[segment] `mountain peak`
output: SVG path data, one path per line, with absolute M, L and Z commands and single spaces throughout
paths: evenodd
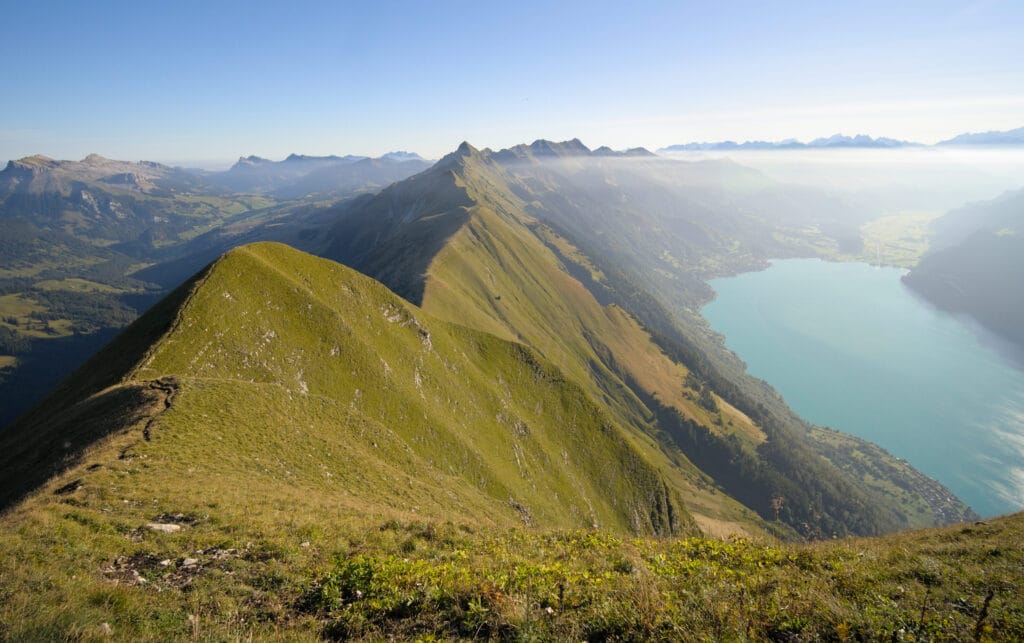
M 443 157 L 434 167 L 441 167 L 446 168 L 458 165 L 460 166 L 464 164 L 465 159 L 472 158 L 479 158 L 481 155 L 480 151 L 464 140 L 456 150 Z
M 559 142 L 555 142 L 544 139 L 540 139 L 536 140 L 527 147 L 534 156 L 545 157 L 591 156 L 591 151 L 577 137 L 568 141 Z
M 617 151 L 607 146 L 602 146 L 592 151 L 592 156 L 607 157 L 653 157 L 657 155 L 642 147 L 629 148 L 621 151 Z
M 29 164 L 42 164 L 54 162 L 54 159 L 41 154 L 36 154 L 19 159 L 18 162 L 28 165 Z
M 560 144 L 563 149 L 576 151 L 577 152 L 588 155 L 591 153 L 591 150 L 577 138 L 574 138 L 569 141 L 564 142 Z
M 292 153 L 282 162 L 337 162 L 344 161 L 361 160 L 366 157 L 348 155 L 345 157 L 334 155 L 318 156 Z
M 274 162 L 270 160 L 256 155 L 252 155 L 248 156 L 241 156 L 238 160 L 229 170 L 238 170 L 251 169 L 260 166 L 268 165 Z
M 247 156 L 239 156 L 238 163 L 244 164 L 248 164 L 267 163 L 271 162 L 270 160 L 256 155 L 251 155 Z
M 9 161 L 6 169 L 22 168 L 25 169 L 46 167 L 58 163 L 53 158 L 38 154 L 15 160 Z
M 109 163 L 111 160 L 100 155 L 95 153 L 91 153 L 84 158 L 81 162 L 88 164 L 96 164 Z
M 381 159 L 384 159 L 398 161 L 424 161 L 423 157 L 414 152 L 400 150 L 389 152 L 381 156 Z

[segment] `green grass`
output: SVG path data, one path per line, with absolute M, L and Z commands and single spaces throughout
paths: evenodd
M 156 472 L 142 478 L 155 489 L 188 496 L 179 483 L 194 476 L 207 480 L 214 494 L 244 480 L 246 494 L 264 485 L 270 499 L 283 478 L 308 491 L 313 502 L 344 497 L 356 505 L 440 518 L 471 512 L 494 523 L 606 528 L 622 532 L 669 533 L 694 530 L 678 491 L 590 398 L 551 364 L 523 346 L 434 319 L 354 271 L 278 244 L 259 244 L 234 250 L 218 261 L 176 308 L 159 307 L 138 326 L 171 325 L 154 344 L 152 336 L 129 333 L 68 383 L 37 415 L 5 432 L 7 471 L 47 467 L 64 442 L 79 448 L 92 437 L 68 438 L 103 422 L 103 414 L 128 418 L 159 402 L 138 402 L 133 391 L 152 399 L 154 380 L 174 378 L 175 402 L 133 450 Z M 99 366 L 109 370 L 108 380 L 94 380 Z
M 72 322 L 66 319 L 43 321 L 32 317 L 32 313 L 45 313 L 48 309 L 23 294 L 0 295 L 0 325 L 14 331 L 23 336 L 35 339 L 43 339 L 70 335 Z M 17 323 L 10 323 L 13 319 Z
M 882 217 L 866 223 L 861 229 L 864 246 L 863 253 L 856 259 L 872 263 L 878 263 L 908 268 L 913 267 L 928 250 L 929 224 L 938 217 L 940 213 L 918 212 L 908 212 Z
M 1024 634 L 1024 601 L 1020 598 L 1022 549 L 1011 544 L 1022 523 L 1018 518 L 1001 523 L 902 536 L 883 541 L 850 541 L 810 547 L 790 547 L 740 539 L 727 542 L 698 538 L 661 541 L 622 538 L 594 532 L 512 532 L 465 535 L 454 529 L 410 524 L 398 529 L 398 551 L 355 545 L 303 595 L 298 604 L 326 621 L 325 634 L 349 637 L 436 636 L 580 639 L 742 640 L 746 639 L 845 640 L 1015 639 Z
M 0 489 L 33 475 L 35 491 L 0 515 L 0 639 L 94 640 L 109 634 L 125 640 L 379 638 L 703 639 L 830 638 L 1023 637 L 1021 518 L 885 538 L 790 547 L 767 538 L 719 540 L 699 537 L 686 505 L 701 508 L 705 525 L 757 527 L 756 517 L 709 512 L 700 502 L 716 503 L 713 485 L 691 496 L 685 483 L 686 462 L 673 463 L 649 436 L 624 429 L 590 394 L 532 348 L 437 319 L 348 268 L 272 243 L 235 249 L 157 306 L 0 440 Z M 175 524 L 175 533 L 152 531 L 148 523 Z
M 3 588 L 18 588 L 18 597 L 45 595 L 49 609 L 18 599 L 3 609 L 10 636 L 97 636 L 105 622 L 138 636 L 180 636 L 180 629 L 160 630 L 163 619 L 180 620 L 181 604 L 160 597 L 137 604 L 124 587 L 108 587 L 111 580 L 126 580 L 119 557 L 138 558 L 136 544 L 153 538 L 143 525 L 178 515 L 190 516 L 184 543 L 170 534 L 156 537 L 172 549 L 183 543 L 180 558 L 195 550 L 241 540 L 283 556 L 302 539 L 375 520 L 468 520 L 479 528 L 529 526 L 605 529 L 612 533 L 696 533 L 678 493 L 580 388 L 529 348 L 431 318 L 372 281 L 343 267 L 273 243 L 232 250 L 201 278 L 156 307 L 28 417 L 4 432 L 0 482 L 5 492 L 29 474 L 43 484 L 33 496 L 13 507 L 0 524 L 5 551 L 18 552 L 0 572 Z M 315 574 L 296 573 L 287 560 L 273 563 L 277 574 L 307 586 Z M 197 613 L 218 615 L 229 598 L 211 587 L 212 603 Z M 157 630 L 134 623 L 151 613 Z M 233 593 L 233 578 L 216 581 Z M 121 616 L 101 619 L 111 608 Z
M 0 295 L 0 317 L 15 317 L 21 322 L 29 318 L 30 313 L 35 312 L 41 312 L 46 309 L 41 307 L 35 302 L 19 294 L 7 294 L 5 295 Z
M 34 283 L 34 287 L 44 290 L 62 290 L 76 292 L 95 292 L 118 293 L 124 291 L 106 284 L 79 278 L 69 277 L 70 278 L 45 280 Z
M 620 430 L 556 369 L 529 350 L 484 334 L 433 320 L 373 282 L 343 267 L 276 245 L 257 245 L 233 251 L 213 270 L 182 311 L 175 330 L 161 342 L 133 377 L 147 380 L 174 373 L 183 381 L 183 399 L 211 407 L 209 424 L 222 422 L 226 431 L 274 416 L 274 409 L 286 408 L 283 427 L 324 417 L 324 428 L 302 427 L 311 435 L 329 434 L 330 422 L 358 428 L 364 445 L 375 435 L 380 454 L 367 460 L 365 473 L 359 467 L 360 458 L 350 458 L 356 478 L 402 461 L 415 479 L 439 469 L 456 480 L 440 479 L 430 484 L 453 490 L 467 482 L 496 501 L 506 516 L 526 513 L 541 524 L 600 524 L 628 528 L 634 520 L 635 503 L 658 486 L 656 473 L 620 438 Z M 194 378 L 196 385 L 230 387 L 223 405 L 213 393 L 187 397 Z M 646 529 L 648 509 L 644 506 L 637 529 Z M 375 484 L 366 495 L 383 498 L 382 488 Z
M 715 487 L 682 453 L 665 454 L 665 446 L 649 434 L 649 413 L 626 382 L 627 377 L 685 415 L 715 428 L 711 418 L 692 401 L 695 397 L 684 385 L 687 369 L 669 359 L 631 315 L 618 306 L 602 306 L 581 283 L 566 273 L 550 246 L 556 246 L 563 257 L 580 259 L 595 280 L 601 276 L 569 241 L 532 222 L 498 185 L 498 181 L 477 164 L 468 163 L 460 178 L 477 204 L 466 224 L 453 235 L 429 265 L 422 303 L 424 310 L 441 318 L 531 346 L 557 365 L 568 377 L 581 385 L 591 398 L 599 401 L 626 431 L 631 443 L 662 471 L 685 498 L 690 512 L 700 512 L 699 521 L 721 533 L 764 533 L 765 525 L 758 517 Z M 732 416 L 753 445 L 759 441 L 757 427 L 740 413 Z
M 181 505 L 132 493 L 97 501 L 78 492 L 70 497 L 5 516 L 0 543 L 0 636 L 13 640 L 38 639 L 89 640 L 102 638 L 106 625 L 118 640 L 161 640 L 186 638 L 311 640 L 321 638 L 620 640 L 1019 640 L 1024 634 L 1024 550 L 1020 545 L 1022 516 L 875 539 L 846 540 L 802 546 L 755 540 L 648 539 L 588 530 L 545 530 L 487 527 L 477 523 L 342 515 L 331 517 L 279 505 L 277 522 L 226 510 L 228 501 L 161 518 L 183 525 L 177 534 L 162 534 L 138 528 Z

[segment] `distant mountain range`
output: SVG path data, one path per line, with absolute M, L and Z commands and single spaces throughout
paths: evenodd
M 951 139 L 939 142 L 937 145 L 950 146 L 973 145 L 1024 145 L 1024 127 L 1006 131 L 990 131 L 982 133 L 969 133 L 961 134 Z
M 892 474 L 871 474 L 917 495 L 894 499 L 886 488 L 856 492 L 862 481 L 843 473 L 850 453 L 867 447 L 851 442 L 819 467 L 820 447 L 801 436 L 810 429 L 741 371 L 704 332 L 694 312 L 710 296 L 704 278 L 764 265 L 765 257 L 805 253 L 824 239 L 840 248 L 856 235 L 857 209 L 814 189 L 778 185 L 758 172 L 728 161 L 675 162 L 642 149 L 589 148 L 574 138 L 567 141 L 540 140 L 495 151 L 463 145 L 430 167 L 407 152 L 378 157 L 292 155 L 280 161 L 247 156 L 224 172 L 190 172 L 165 166 L 105 160 L 61 161 L 32 157 L 13 163 L 0 176 L 0 246 L 5 269 L 16 275 L 0 282 L 10 299 L 1 321 L 11 387 L 0 388 L 0 408 L 11 417 L 14 405 L 54 383 L 23 376 L 68 360 L 58 345 L 122 327 L 159 294 L 176 286 L 230 248 L 253 241 L 280 241 L 341 261 L 375 279 L 429 314 L 536 349 L 566 372 L 611 419 L 646 439 L 651 421 L 675 436 L 664 446 L 714 473 L 731 501 L 703 489 L 696 478 L 669 483 L 679 494 L 701 493 L 699 517 L 755 530 L 781 517 L 783 529 L 802 534 L 867 533 L 946 522 L 967 508 L 931 500 L 949 493 L 882 456 L 867 458 Z M 643 456 L 675 477 L 687 475 L 654 450 Z M 637 522 L 639 531 L 676 530 L 661 518 Z M 776 491 L 787 499 L 780 514 L 770 505 Z M 791 471 L 820 482 L 787 483 Z M 531 505 L 530 515 L 541 520 L 542 494 Z M 311 353 L 313 347 L 296 344 L 285 351 Z M 680 507 L 672 510 L 682 528 L 687 516 Z M 420 378 L 447 378 L 421 367 Z M 645 328 L 655 331 L 665 345 L 654 343 Z M 408 357 L 386 359 L 393 370 Z M 757 456 L 765 439 L 773 450 Z M 640 365 L 660 364 L 653 374 Z
M 676 161 L 642 150 L 592 150 L 575 140 L 534 142 L 496 151 L 463 144 L 433 165 L 377 190 L 369 183 L 332 202 L 316 192 L 285 202 L 279 195 L 316 175 L 359 166 L 414 169 L 418 160 L 293 157 L 277 162 L 248 157 L 226 172 L 177 175 L 178 170 L 94 159 L 79 163 L 29 159 L 0 177 L 0 304 L 0 347 L 25 342 L 25 331 L 47 336 L 5 362 L 35 359 L 52 371 L 67 365 L 67 352 L 38 353 L 62 331 L 74 341 L 88 313 L 110 331 L 125 325 L 140 294 L 171 291 L 28 412 L 0 431 L 0 584 L 0 636 L 18 641 L 64 637 L 174 640 L 202 632 L 212 638 L 393 638 L 684 639 L 706 630 L 723 639 L 836 638 L 833 633 L 877 640 L 910 623 L 963 640 L 985 627 L 1004 640 L 1021 640 L 1019 518 L 983 522 L 947 489 L 871 443 L 802 421 L 768 384 L 751 376 L 698 314 L 712 293 L 705 279 L 764 266 L 770 257 L 819 255 L 840 247 L 863 215 L 845 199 L 817 188 L 786 185 L 728 159 Z M 829 539 L 967 521 L 955 530 L 791 549 L 775 540 Z M 250 176 L 267 193 L 231 192 L 217 180 Z M 880 422 L 895 410 L 879 404 Z
M 672 145 L 658 150 L 660 152 L 700 151 L 739 150 L 763 150 L 821 148 L 893 148 L 922 146 L 922 144 L 883 137 L 875 138 L 861 134 L 852 137 L 838 134 L 825 138 L 818 138 L 806 143 L 793 138 L 780 141 L 747 141 L 740 143 L 733 141 L 707 142 L 693 142 L 685 144 Z
M 337 156 L 310 156 L 293 154 L 281 161 L 274 161 L 256 156 L 242 157 L 227 171 L 205 173 L 204 177 L 216 185 L 235 191 L 274 195 L 280 198 L 297 198 L 309 195 L 337 196 L 356 187 L 372 186 L 378 189 L 430 167 L 430 163 L 417 154 L 404 151 L 394 151 L 377 158 L 353 155 Z
M 92 154 L 81 160 L 56 160 L 38 154 L 9 162 L 0 172 L 0 425 L 4 425 L 153 302 L 157 296 L 241 241 L 271 239 L 304 249 L 315 243 L 320 212 L 340 201 L 378 192 L 383 187 L 418 173 L 431 165 L 416 154 L 402 151 L 374 159 L 363 156 L 307 156 L 294 154 L 279 162 L 252 156 L 241 158 L 230 170 L 219 172 L 183 169 L 155 163 L 114 160 Z
M 911 147 L 928 147 L 921 143 L 894 139 L 885 137 L 873 138 L 868 135 L 859 134 L 853 137 L 839 134 L 828 137 L 818 138 L 806 143 L 792 138 L 779 141 L 746 141 L 741 143 L 729 140 L 714 142 L 694 142 L 672 145 L 658 149 L 659 153 L 694 151 L 772 150 L 839 148 L 850 148 L 885 149 Z M 1024 127 L 1007 131 L 993 131 L 982 133 L 967 133 L 939 142 L 935 146 L 980 146 L 1003 145 L 1024 145 Z

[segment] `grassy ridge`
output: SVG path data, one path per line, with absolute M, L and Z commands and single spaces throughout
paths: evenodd
M 283 622 L 296 618 L 285 579 L 311 587 L 325 567 L 307 567 L 288 553 L 306 539 L 330 538 L 382 520 L 460 521 L 471 530 L 524 526 L 601 529 L 614 533 L 696 533 L 678 493 L 586 393 L 530 348 L 435 319 L 352 270 L 276 244 L 259 244 L 234 250 L 139 320 L 41 407 L 4 433 L 11 450 L 0 456 L 0 470 L 22 474 L 37 469 L 50 479 L 0 518 L 0 539 L 7 554 L 0 565 L 2 636 L 88 638 L 104 634 L 103 622 L 134 638 L 180 636 L 176 621 L 183 600 L 203 602 L 204 619 L 229 603 L 244 618 L 220 622 L 221 631 L 246 631 L 269 618 L 260 608 L 234 599 L 260 584 Z M 208 585 L 193 575 L 197 550 L 211 551 L 229 566 Z M 159 570 L 169 573 L 166 587 L 144 577 Z M 190 595 L 193 580 L 205 588 Z
M 272 243 L 235 249 L 140 320 L 61 389 L 53 404 L 13 425 L 12 436 L 38 436 L 55 449 L 80 426 L 75 418 L 123 418 L 78 451 L 66 468 L 0 518 L 0 637 L 14 639 L 294 638 L 334 637 L 684 639 L 1013 638 L 1023 636 L 1021 517 L 880 539 L 788 546 L 769 540 L 637 537 L 634 533 L 695 533 L 674 478 L 686 465 L 660 469 L 648 437 L 622 428 L 587 393 L 531 348 L 435 318 L 347 268 Z M 0 450 L 0 465 L 5 471 L 24 455 Z
M 469 221 L 430 264 L 423 302 L 424 309 L 443 318 L 455 320 L 532 346 L 554 362 L 613 413 L 622 425 L 633 428 L 636 447 L 645 451 L 684 493 L 689 509 L 699 513 L 706 524 L 728 522 L 730 531 L 758 530 L 760 521 L 715 489 L 709 479 L 682 456 L 674 460 L 650 439 L 650 412 L 624 381 L 623 374 L 634 377 L 682 411 L 708 421 L 707 414 L 685 396 L 696 397 L 685 385 L 686 368 L 671 361 L 651 340 L 647 334 L 622 308 L 601 306 L 581 284 L 563 271 L 555 258 L 518 222 L 509 220 L 486 207 L 478 207 Z M 625 372 L 616 374 L 608 365 L 618 365 Z
M 247 489 L 265 479 L 268 491 L 285 479 L 325 495 L 355 498 L 364 505 L 438 518 L 469 513 L 496 524 L 521 523 L 552 526 L 583 526 L 644 533 L 672 533 L 693 528 L 677 493 L 587 394 L 529 348 L 433 319 L 372 281 L 342 266 L 275 244 L 260 244 L 233 250 L 188 287 L 141 320 L 61 391 L 56 401 L 5 432 L 20 472 L 49 464 L 80 425 L 67 422 L 100 391 L 152 386 L 163 391 L 167 409 L 145 425 L 142 442 L 119 449 L 117 461 L 138 457 L 160 466 L 151 487 L 175 495 L 180 477 L 164 474 L 183 467 L 200 472 L 217 489 L 245 480 Z M 275 454 L 273 466 L 263 460 L 266 452 Z M 302 442 L 328 441 L 313 449 Z M 44 447 L 25 451 L 35 441 Z
M 931 481 L 897 464 L 884 452 L 862 450 L 866 459 L 878 459 L 876 471 L 892 475 L 879 484 L 865 483 L 864 468 L 831 448 L 834 463 L 820 457 L 823 449 L 807 435 L 809 430 L 770 390 L 753 395 L 742 371 L 726 381 L 702 352 L 708 348 L 725 353 L 703 341 L 701 321 L 690 312 L 684 329 L 650 293 L 648 279 L 636 280 L 630 266 L 650 266 L 649 250 L 665 240 L 656 231 L 678 223 L 678 208 L 662 184 L 650 194 L 635 185 L 619 194 L 616 181 L 631 167 L 573 161 L 500 165 L 496 154 L 463 145 L 429 171 L 394 186 L 347 212 L 333 232 L 335 257 L 376 278 L 439 317 L 529 345 L 551 360 L 629 431 L 630 440 L 670 478 L 702 525 L 719 533 L 766 527 L 764 520 L 807 537 L 880 533 L 910 526 L 924 526 L 970 515 L 969 510 L 947 493 L 931 493 Z M 699 276 L 691 258 L 676 263 L 675 289 Z M 705 225 L 722 218 L 702 207 L 695 210 Z M 651 208 L 638 210 L 626 194 L 643 199 Z M 558 221 L 573 221 L 569 232 L 562 234 Z M 760 515 L 760 520 L 735 501 L 736 497 Z M 716 255 L 717 249 L 698 245 L 701 253 Z
M 698 395 L 686 386 L 686 369 L 668 358 L 629 314 L 620 308 L 602 306 L 586 288 L 565 270 L 565 264 L 548 248 L 551 243 L 572 257 L 579 254 L 568 241 L 549 230 L 543 241 L 534 231 L 536 222 L 524 214 L 517 198 L 509 192 L 501 171 L 482 160 L 480 153 L 466 144 L 428 172 L 388 189 L 336 227 L 335 255 L 408 297 L 418 297 L 425 311 L 444 319 L 527 345 L 551 360 L 624 428 L 633 445 L 665 474 L 703 526 L 718 533 L 762 532 L 765 524 L 754 514 L 715 488 L 714 482 L 677 450 L 664 448 L 650 424 L 654 416 L 624 381 L 632 376 L 680 410 L 710 423 L 709 413 L 692 402 Z M 721 425 L 725 429 L 755 436 L 758 430 L 747 418 L 726 408 Z M 457 228 L 437 225 L 441 220 L 458 222 Z M 415 286 L 410 286 L 409 275 L 418 275 Z M 367 246 L 366 234 L 373 236 L 372 246 Z

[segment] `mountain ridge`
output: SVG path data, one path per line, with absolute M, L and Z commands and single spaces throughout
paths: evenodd
M 712 142 L 693 142 L 669 145 L 658 149 L 658 153 L 701 151 L 785 150 L 847 148 L 886 149 L 913 147 L 995 146 L 1019 145 L 1024 144 L 1024 127 L 1010 130 L 997 130 L 973 133 L 963 133 L 948 139 L 942 140 L 930 146 L 922 143 L 885 137 L 872 138 L 870 135 L 858 134 L 852 137 L 838 133 L 828 137 L 821 137 L 805 142 L 792 138 L 777 141 L 749 140 L 742 142 L 727 140 Z
M 1019 145 L 1024 144 L 1024 127 L 1020 127 L 1012 130 L 998 131 L 990 131 L 975 133 L 965 133 L 946 140 L 940 141 L 937 145 L 947 146 L 968 145 Z
M 680 173 L 686 193 L 713 190 L 724 174 L 740 174 L 757 196 L 767 180 L 737 165 L 718 162 L 668 165 L 654 157 L 628 159 L 596 155 L 577 139 L 560 143 L 542 140 L 496 152 L 476 149 L 467 142 L 429 169 L 343 207 L 327 253 L 383 281 L 398 294 L 447 320 L 526 345 L 552 360 L 629 430 L 629 438 L 675 477 L 673 483 L 701 507 L 703 524 L 721 523 L 739 529 L 759 523 L 744 514 L 743 506 L 714 498 L 707 485 L 721 483 L 770 521 L 772 492 L 795 498 L 805 493 L 776 470 L 780 462 L 788 469 L 805 456 L 796 433 L 784 438 L 787 429 L 767 429 L 757 404 L 739 399 L 700 366 L 700 353 L 687 353 L 686 339 L 664 340 L 672 325 L 664 311 L 638 318 L 633 286 L 621 278 L 621 266 L 604 264 L 599 256 L 577 244 L 579 229 L 565 229 L 566 218 L 632 199 L 644 205 L 624 207 L 612 220 L 627 221 L 636 213 L 656 211 L 668 202 L 689 208 L 692 200 L 656 182 L 637 190 L 616 184 L 638 173 L 652 173 L 661 181 L 676 180 L 669 174 Z M 959 509 L 927 506 L 912 491 L 902 496 L 885 491 L 879 503 L 857 500 L 867 511 L 847 524 L 819 512 L 824 505 L 795 503 L 783 511 L 789 528 L 825 529 L 824 533 L 867 533 L 894 528 L 903 522 L 918 524 L 949 520 Z M 700 204 L 695 227 L 718 235 L 725 249 L 736 241 L 723 231 L 732 222 Z M 821 471 L 822 477 L 840 482 L 827 493 L 856 499 L 858 493 L 842 473 Z M 563 195 L 579 201 L 560 214 L 550 210 Z M 603 187 L 587 198 L 571 181 Z M 709 215 L 718 218 L 716 233 L 699 221 Z M 703 459 L 698 467 L 680 449 Z M 700 251 L 713 257 L 718 251 L 709 245 Z M 931 485 L 919 477 L 909 488 Z M 683 261 L 696 263 L 701 255 L 683 256 Z M 901 514 L 905 501 L 914 507 L 910 514 Z M 730 462 L 744 462 L 742 476 Z M 914 473 L 906 467 L 896 478 Z M 672 457 L 658 452 L 667 445 Z M 658 198 L 645 201 L 653 190 Z M 649 301 L 640 306 L 656 310 Z
M 391 470 L 400 462 L 476 507 L 477 515 L 513 524 L 597 526 L 643 533 L 670 533 L 690 529 L 685 511 L 648 463 L 618 435 L 619 430 L 556 370 L 523 347 L 433 320 L 359 273 L 279 244 L 263 243 L 233 249 L 139 321 L 105 351 L 122 357 L 114 363 L 102 355 L 66 383 L 58 398 L 5 431 L 4 491 L 13 488 L 13 477 L 36 470 L 84 429 L 67 424 L 98 408 L 125 420 L 115 423 L 107 442 L 123 443 L 131 433 L 134 446 L 119 446 L 121 455 L 143 449 L 154 457 L 177 440 L 209 440 L 189 427 L 211 424 L 222 428 L 221 438 L 233 440 L 234 431 L 285 436 L 287 427 L 301 428 L 305 417 L 339 424 L 367 460 L 348 459 L 345 479 L 380 477 L 372 471 Z M 287 407 L 293 420 L 278 427 L 252 417 L 237 426 L 231 422 L 262 398 Z M 402 493 L 346 486 L 338 490 L 385 511 L 406 506 Z M 461 511 L 439 498 L 425 515 Z M 217 399 L 220 416 L 202 421 L 211 399 Z M 474 386 L 444 383 L 446 370 Z M 169 467 L 183 466 L 173 451 L 162 456 Z M 74 443 L 75 451 L 88 454 L 100 446 Z M 371 455 L 387 442 L 388 461 Z M 452 402 L 461 409 L 462 421 L 450 419 Z M 542 464 L 557 455 L 562 465 L 553 469 Z M 417 486 L 420 502 L 426 502 L 429 487 Z M 126 394 L 130 402 L 123 412 L 115 407 Z M 328 459 L 323 462 L 336 471 L 340 461 Z M 386 329 L 386 345 L 373 337 Z M 281 421 L 275 405 L 265 410 Z M 82 476 L 84 462 L 71 466 Z M 544 404 L 544 412 L 532 410 L 534 404 Z M 295 484 L 311 484 L 300 476 Z
M 588 382 L 593 394 L 603 395 L 638 435 L 650 436 L 646 421 L 657 411 L 673 430 L 693 431 L 698 441 L 706 438 L 724 450 L 722 433 L 696 405 L 683 399 L 667 381 L 687 379 L 688 367 L 666 365 L 671 362 L 634 319 L 613 331 L 607 325 L 614 314 L 597 300 L 610 284 L 584 286 L 578 279 L 602 278 L 585 254 L 536 215 L 528 213 L 521 197 L 528 188 L 510 173 L 552 162 L 538 159 L 532 152 L 540 149 L 573 176 L 586 163 L 634 162 L 583 156 L 578 141 L 565 144 L 540 143 L 494 152 L 463 144 L 427 172 L 393 186 L 342 215 L 332 234 L 334 242 L 325 254 L 377 278 L 405 298 L 444 318 L 535 347 L 578 381 Z M 736 409 L 725 433 L 757 450 L 760 430 L 736 408 L 719 398 L 717 409 Z M 643 370 L 625 368 L 638 354 L 667 362 L 659 377 L 644 380 Z M 637 337 L 631 351 L 624 351 L 607 337 Z M 575 344 L 566 337 L 589 337 L 591 341 Z M 699 385 L 697 390 L 684 387 L 685 394 L 697 397 Z M 717 475 L 732 475 L 726 465 Z M 767 497 L 757 501 L 767 511 Z M 436 226 L 444 220 L 451 224 L 443 229 Z M 565 267 L 576 263 L 575 273 Z M 675 427 L 680 420 L 688 429 Z M 565 329 L 578 329 L 564 336 Z
M 779 141 L 750 140 L 740 143 L 730 140 L 714 142 L 695 142 L 671 145 L 658 149 L 659 153 L 691 151 L 755 150 L 827 149 L 832 148 L 886 148 L 919 147 L 924 144 L 884 137 L 873 138 L 869 135 L 859 134 L 852 137 L 838 133 L 828 137 L 820 137 L 807 142 L 802 142 L 796 139 L 787 139 Z
M 704 275 L 758 261 L 764 215 L 750 203 L 782 200 L 764 178 L 724 162 L 662 166 L 656 158 L 614 158 L 548 142 L 520 158 L 464 144 L 429 169 L 335 207 L 327 252 L 381 278 L 382 284 L 350 268 L 279 244 L 262 243 L 232 248 L 171 293 L 0 438 L 0 578 L 0 638 L 117 637 L 158 640 L 199 637 L 682 639 L 706 632 L 725 639 L 959 637 L 1013 636 L 1021 632 L 1020 516 L 873 539 L 830 539 L 972 517 L 956 500 L 925 497 L 941 487 L 872 445 L 791 419 L 769 389 L 750 388 L 686 315 Z M 715 239 L 709 218 L 722 225 L 717 245 L 687 247 L 668 257 L 639 242 L 652 227 L 669 240 L 681 230 Z M 727 218 L 716 207 L 722 176 L 742 177 L 744 189 Z M 791 253 L 818 236 L 773 242 Z M 659 179 L 639 184 L 627 169 L 643 167 Z M 805 547 L 781 544 L 776 539 L 828 539 Z M 681 302 L 665 294 L 688 275 Z M 653 265 L 661 268 L 665 282 L 642 280 Z M 696 196 L 679 202 L 676 188 Z

